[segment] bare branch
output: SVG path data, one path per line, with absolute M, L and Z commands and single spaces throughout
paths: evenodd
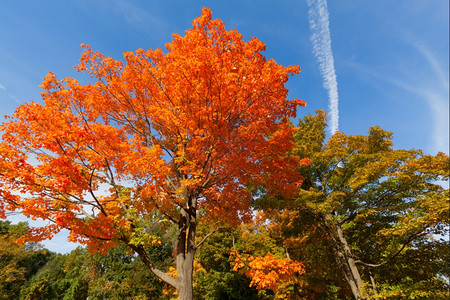
M 89 191 L 91 195 L 97 204 L 102 213 L 106 216 L 108 216 L 108 215 L 99 201 L 95 195 L 92 189 L 92 180 L 94 172 L 95 169 L 93 169 L 90 175 L 89 182 Z
M 401 253 L 409 243 L 413 241 L 416 238 L 420 236 L 422 236 L 426 234 L 426 232 L 421 231 L 411 236 L 396 253 L 389 258 L 385 261 L 381 263 L 377 264 L 373 264 L 364 262 L 360 260 L 355 260 L 355 264 L 361 264 L 370 267 L 377 267 L 382 266 L 388 263 L 394 259 L 401 254 Z
M 130 244 L 126 239 L 124 240 L 123 240 L 131 249 L 137 253 L 147 267 L 158 277 L 165 282 L 169 284 L 177 289 L 179 288 L 179 283 L 177 279 L 172 277 L 155 267 L 153 263 L 150 259 L 147 253 L 143 247 L 141 246 L 137 246 Z
M 218 228 L 215 229 L 209 233 L 196 245 L 195 245 L 194 249 L 196 250 L 197 249 L 204 243 L 207 238 L 208 238 L 218 230 L 220 229 Z

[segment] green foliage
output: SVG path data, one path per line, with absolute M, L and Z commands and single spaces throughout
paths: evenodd
M 137 256 L 130 253 L 123 244 L 109 250 L 105 256 L 100 254 L 90 255 L 86 249 L 79 248 L 66 255 L 52 253 L 37 244 L 28 244 L 24 245 L 16 243 L 17 239 L 28 231 L 28 223 L 21 223 L 13 225 L 6 221 L 0 221 L 0 299 L 22 299 L 26 300 L 39 299 L 61 299 L 65 300 L 80 299 L 147 299 L 163 299 L 163 284 L 157 277 L 153 275 Z M 160 236 L 162 243 L 152 246 L 151 257 L 161 269 L 166 269 L 171 264 L 173 248 L 170 238 L 170 230 L 164 233 L 153 228 L 153 232 Z
M 241 272 L 235 272 L 232 267 L 236 258 L 231 253 L 233 249 L 242 255 L 250 255 L 253 257 L 263 257 L 269 252 L 278 258 L 286 258 L 285 250 L 281 244 L 271 237 L 269 228 L 261 222 L 253 222 L 240 226 L 239 228 L 223 227 L 212 235 L 202 244 L 197 253 L 197 267 L 194 276 L 195 283 L 194 287 L 195 299 L 243 299 L 275 299 L 274 291 L 267 289 L 258 290 L 254 287 L 250 287 L 251 279 Z M 200 233 L 204 235 L 211 229 L 210 226 L 204 226 L 199 228 Z M 291 286 L 292 289 L 299 288 Z
M 370 274 L 374 279 L 380 296 L 384 295 L 393 299 L 412 296 L 433 299 L 447 292 L 450 285 L 441 278 L 449 278 L 448 270 L 449 243 L 441 239 L 449 234 L 449 191 L 438 183 L 449 180 L 449 156 L 443 153 L 433 156 L 424 154 L 419 150 L 393 149 L 392 133 L 377 127 L 371 127 L 366 136 L 337 133 L 325 141 L 325 113 L 319 110 L 316 115 L 306 117 L 300 120 L 295 137 L 296 143 L 293 153 L 301 158 L 310 157 L 312 165 L 300 167 L 299 172 L 304 178 L 303 190 L 296 199 L 270 198 L 262 196 L 257 203 L 259 207 L 269 211 L 273 222 L 277 224 L 278 239 L 287 245 L 291 254 L 305 263 L 308 295 L 318 295 L 317 282 L 325 283 L 322 290 L 330 290 L 331 285 L 351 296 L 350 290 L 344 286 L 342 265 L 336 264 L 336 249 L 343 252 L 344 246 L 338 237 L 337 228 L 343 231 L 344 238 L 350 247 L 351 258 L 355 260 L 364 282 L 365 293 L 370 295 L 372 288 Z M 398 289 L 404 294 L 391 292 Z M 335 277 L 336 272 L 340 274 L 340 279 Z M 305 299 L 316 297 L 304 295 Z
M 16 241 L 20 236 L 27 232 L 28 224 L 24 222 L 19 223 L 16 225 L 12 225 L 7 221 L 0 221 L 0 299 L 18 299 L 22 285 L 34 275 L 53 255 L 52 253 L 37 244 L 29 244 L 25 245 L 19 244 Z
M 98 254 L 91 256 L 86 249 L 79 248 L 66 255 L 57 255 L 30 280 L 22 289 L 21 299 L 85 299 L 89 296 L 89 299 L 159 299 L 162 295 L 163 284 L 154 276 L 136 256 L 128 254 L 124 245 L 120 245 L 116 248 L 110 249 L 105 256 Z
M 82 262 L 84 261 L 82 255 L 81 256 L 82 249 L 77 249 L 68 255 L 57 254 L 33 277 L 21 288 L 21 299 L 29 300 L 34 299 L 87 299 L 89 283 L 82 275 L 84 270 Z
M 259 299 L 257 290 L 249 287 L 250 279 L 241 274 L 233 271 L 230 262 L 231 258 L 230 255 L 233 245 L 241 244 L 241 238 L 240 231 L 232 228 L 225 228 L 215 233 L 211 236 L 202 244 L 197 253 L 197 262 L 202 268 L 194 273 L 194 278 L 195 282 L 194 289 L 194 295 L 195 299 L 203 299 L 207 300 L 218 299 L 231 299 L 235 300 L 242 299 Z M 207 234 L 208 227 L 199 227 L 199 233 Z

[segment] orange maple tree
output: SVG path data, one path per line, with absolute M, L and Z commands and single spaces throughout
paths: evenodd
M 92 252 L 103 251 L 123 242 L 137 253 L 154 274 L 177 289 L 180 299 L 192 299 L 192 268 L 195 251 L 202 241 L 196 243 L 195 237 L 200 211 L 204 220 L 222 220 L 234 225 L 250 217 L 249 202 L 251 195 L 246 188 L 247 184 L 264 184 L 267 190 L 288 195 L 296 191 L 302 180 L 294 170 L 299 161 L 297 157 L 285 155 L 293 146 L 293 128 L 288 125 L 288 118 L 295 116 L 297 107 L 305 104 L 301 99 L 288 100 L 285 85 L 289 76 L 300 72 L 299 66 L 284 67 L 261 55 L 266 46 L 254 37 L 245 43 L 237 30 L 226 31 L 222 21 L 212 19 L 210 9 L 202 9 L 202 15 L 193 21 L 193 28 L 185 32 L 185 36 L 174 34 L 172 42 L 166 45 L 167 51 L 139 49 L 135 52 L 125 52 L 123 61 L 107 57 L 87 46 L 76 69 L 91 76 L 90 82 L 84 84 L 72 78 L 59 79 L 51 72 L 45 77 L 41 86 L 43 103 L 32 102 L 19 106 L 14 114 L 0 126 L 2 137 L 0 148 L 0 213 L 5 217 L 5 211 L 19 210 L 26 216 L 50 221 L 47 226 L 32 229 L 27 237 L 37 241 L 50 238 L 64 227 L 70 231 L 70 240 L 88 245 Z M 178 226 L 176 261 L 177 277 L 172 277 L 155 267 L 147 252 L 159 240 L 144 226 L 148 220 L 155 222 L 171 221 Z

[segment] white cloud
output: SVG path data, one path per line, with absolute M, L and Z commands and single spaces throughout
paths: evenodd
M 13 99 L 16 103 L 21 104 L 22 103 L 17 97 L 10 93 L 7 94 L 12 98 L 10 99 Z
M 430 143 L 429 151 L 436 152 L 440 151 L 448 153 L 449 149 L 449 104 L 448 100 L 449 94 L 449 82 L 444 73 L 437 62 L 440 61 L 424 46 L 423 51 L 419 51 L 424 57 L 434 72 L 424 72 L 423 75 L 416 78 L 407 77 L 405 74 L 401 75 L 396 72 L 390 75 L 385 72 L 381 74 L 375 71 L 370 67 L 350 62 L 349 66 L 357 70 L 359 74 L 366 74 L 378 81 L 385 81 L 419 97 L 424 100 L 430 114 L 429 118 L 432 125 L 432 131 L 430 134 Z M 428 111 L 424 109 L 424 114 Z
M 441 88 L 448 89 L 449 86 L 448 69 L 444 70 L 442 66 L 448 66 L 448 62 L 441 62 L 424 43 L 418 42 L 417 39 L 410 34 L 406 34 L 406 36 L 412 36 L 404 41 L 409 44 L 422 55 L 425 60 L 431 68 Z
M 160 18 L 156 15 L 151 13 L 147 10 L 141 8 L 128 1 L 112 0 L 112 4 L 111 8 L 115 11 L 123 15 L 127 22 L 134 27 L 150 35 L 154 35 L 160 31 L 165 27 L 166 23 Z
M 422 69 L 427 70 L 422 72 L 424 76 L 418 76 L 416 80 L 406 83 L 397 79 L 390 79 L 391 82 L 410 92 L 418 95 L 425 100 L 430 110 L 433 130 L 431 136 L 433 145 L 432 148 L 436 151 L 441 151 L 448 152 L 449 138 L 449 84 L 448 69 L 444 66 L 448 66 L 448 60 L 439 58 L 423 43 L 409 33 L 404 35 L 404 37 L 410 37 L 404 40 L 415 49 L 422 57 L 425 63 Z
M 6 87 L 4 85 L 0 84 L 0 90 L 2 90 L 12 99 L 17 103 L 20 104 L 21 102 L 18 98 L 9 92 L 8 91 Z
M 321 74 L 324 81 L 323 86 L 327 89 L 329 100 L 329 107 L 330 129 L 332 134 L 338 131 L 339 117 L 339 110 L 338 106 L 339 102 L 337 83 L 336 74 L 334 64 L 334 59 L 331 46 L 331 39 L 329 27 L 329 18 L 326 0 L 307 0 L 309 8 L 309 21 L 311 32 L 311 40 L 313 44 L 313 52 L 318 61 Z
M 390 81 L 410 92 L 417 94 L 426 101 L 432 115 L 431 119 L 433 123 L 432 141 L 434 150 L 448 152 L 449 134 L 449 117 L 448 90 L 447 93 L 429 86 L 414 86 L 406 84 L 397 80 L 392 80 Z

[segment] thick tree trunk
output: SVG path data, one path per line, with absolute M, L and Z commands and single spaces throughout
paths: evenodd
M 197 203 L 197 199 L 193 197 L 188 199 L 188 204 L 187 208 L 182 209 L 180 213 L 180 218 L 178 222 L 178 238 L 176 252 L 176 263 L 177 277 L 175 278 L 163 272 L 155 267 L 142 246 L 136 246 L 123 239 L 141 258 L 144 263 L 156 276 L 176 289 L 180 300 L 193 300 L 193 272 L 194 258 L 196 250 L 195 240 L 197 220 L 197 211 L 196 207 Z
M 193 300 L 193 266 L 195 253 L 196 249 L 195 240 L 197 220 L 196 209 L 197 200 L 190 198 L 188 209 L 181 212 L 179 224 L 179 235 L 177 247 L 176 261 L 178 286 L 176 287 L 178 294 L 180 300 Z
M 335 255 L 335 259 L 338 266 L 341 270 L 346 280 L 352 291 L 353 296 L 354 296 L 356 300 L 362 299 L 360 293 L 356 280 L 354 279 L 350 268 L 348 264 L 344 254 L 341 250 L 338 244 L 334 243 L 334 240 L 333 242 L 333 250 Z
M 356 300 L 361 300 L 367 298 L 363 290 L 362 280 L 354 259 L 350 248 L 344 235 L 341 226 L 335 223 L 334 228 L 338 238 L 337 240 L 334 235 L 330 233 L 331 240 L 333 244 L 333 249 L 335 254 L 335 258 L 338 265 L 342 271 L 346 280 L 352 291 L 353 295 Z
M 182 268 L 177 268 L 178 272 L 178 276 L 179 288 L 177 289 L 178 295 L 180 300 L 193 300 L 193 254 L 187 254 L 184 259 Z
M 347 265 L 350 270 L 358 291 L 358 296 L 359 298 L 356 297 L 355 292 L 354 294 L 356 299 L 362 299 L 366 298 L 362 292 L 362 280 L 354 259 L 349 246 L 346 240 L 341 227 L 339 224 L 336 224 L 336 230 L 340 242 L 344 251 Z

